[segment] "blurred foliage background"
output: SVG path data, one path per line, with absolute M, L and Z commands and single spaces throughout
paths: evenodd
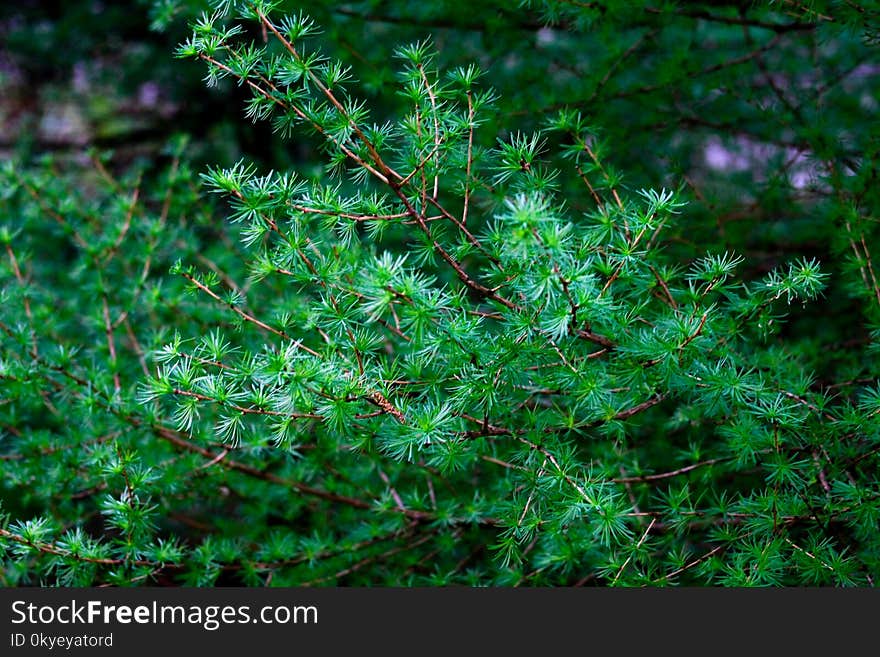
M 501 97 L 495 133 L 537 129 L 562 106 L 583 112 L 604 138 L 627 187 L 686 185 L 693 199 L 681 236 L 683 247 L 718 238 L 732 249 L 749 251 L 754 269 L 765 271 L 793 252 L 824 256 L 840 241 L 836 215 L 842 195 L 874 208 L 877 193 L 841 178 L 870 178 L 877 137 L 879 65 L 877 57 L 878 9 L 869 2 L 558 2 L 312 2 L 306 7 L 284 0 L 279 8 L 307 12 L 324 29 L 319 48 L 351 65 L 377 121 L 392 115 L 404 99 L 388 91 L 394 80 L 394 47 L 430 37 L 439 52 L 441 67 L 478 62 Z M 188 33 L 187 22 L 209 8 L 206 0 L 166 0 L 46 2 L 31 0 L 0 8 L 0 147 L 6 155 L 29 156 L 49 152 L 75 153 L 87 146 L 115 149 L 119 160 L 157 153 L 170 135 L 183 131 L 194 138 L 188 155 L 197 163 L 230 164 L 243 154 L 268 167 L 283 168 L 315 161 L 306 138 L 292 148 L 271 137 L 268 124 L 241 121 L 245 92 L 228 80 L 217 90 L 205 91 L 198 64 L 174 60 L 172 50 Z

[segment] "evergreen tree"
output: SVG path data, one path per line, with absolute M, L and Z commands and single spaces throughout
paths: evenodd
M 275 1 L 212 2 L 175 53 L 199 66 L 212 93 L 244 95 L 244 117 L 271 126 L 276 145 L 253 158 L 195 168 L 187 163 L 188 141 L 178 136 L 156 157 L 123 166 L 96 152 L 80 163 L 9 161 L 2 169 L 0 239 L 5 253 L 0 324 L 3 584 L 490 585 L 873 586 L 878 568 L 878 288 L 871 254 L 876 245 L 876 6 L 865 3 L 542 3 L 466 5 L 460 2 L 315 5 L 314 18 Z M 202 3 L 155 2 L 153 26 L 169 25 Z M 299 155 L 265 163 L 286 144 L 299 144 Z

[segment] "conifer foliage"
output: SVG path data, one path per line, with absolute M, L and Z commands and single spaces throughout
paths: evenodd
M 87 189 L 66 185 L 55 164 L 3 168 L 3 296 L 0 337 L 3 582 L 16 584 L 477 585 L 872 585 L 879 572 L 877 448 L 880 389 L 870 379 L 818 385 L 802 339 L 782 330 L 790 316 L 827 303 L 829 272 L 815 257 L 796 254 L 753 276 L 744 255 L 720 241 L 684 260 L 672 238 L 686 225 L 690 193 L 684 182 L 633 189 L 612 164 L 614 146 L 581 110 L 562 104 L 529 130 L 498 129 L 503 101 L 476 63 L 445 68 L 430 38 L 395 50 L 395 115 L 373 112 L 347 64 L 323 50 L 319 26 L 306 15 L 256 1 L 213 3 L 175 54 L 199 62 L 209 86 L 235 85 L 246 92 L 245 117 L 270 124 L 278 141 L 310 143 L 323 167 L 272 171 L 246 159 L 193 172 L 181 138 L 149 169 L 113 174 L 96 154 Z M 877 303 L 866 231 L 852 244 L 858 258 L 849 273 L 863 303 Z M 849 226 L 869 221 L 853 199 Z M 568 10 L 547 20 L 574 21 Z

